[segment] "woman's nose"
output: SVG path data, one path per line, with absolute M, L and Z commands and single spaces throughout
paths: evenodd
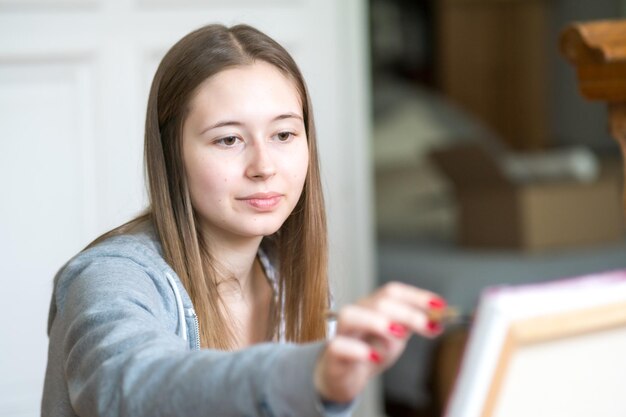
M 276 170 L 273 158 L 267 144 L 265 143 L 256 143 L 249 148 L 249 152 L 248 161 L 246 169 L 246 176 L 253 179 L 262 180 L 269 178 L 275 174 Z

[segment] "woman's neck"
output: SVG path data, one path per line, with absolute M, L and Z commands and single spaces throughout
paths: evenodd
M 226 275 L 218 285 L 220 296 L 227 300 L 240 301 L 244 300 L 252 301 L 255 294 L 258 294 L 258 287 L 263 284 L 264 277 L 255 261 L 257 256 L 262 237 L 254 237 L 256 238 L 234 239 L 227 240 L 223 239 L 208 239 L 204 241 L 209 242 L 209 250 L 213 259 L 215 260 Z
M 273 291 L 268 281 L 263 268 L 257 258 L 258 251 L 262 238 L 256 239 L 242 239 L 237 242 L 213 239 L 214 244 L 209 247 L 212 258 L 219 263 L 220 267 L 227 276 L 218 284 L 218 291 L 224 303 L 225 312 L 228 316 L 233 326 L 234 343 L 237 349 L 268 340 L 268 334 L 270 319 L 270 307 Z M 215 244 L 216 240 L 219 244 Z

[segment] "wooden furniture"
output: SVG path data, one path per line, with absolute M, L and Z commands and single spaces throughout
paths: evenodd
M 548 48 L 553 48 L 546 41 L 549 37 L 549 0 L 437 0 L 437 73 L 440 86 L 445 95 L 461 107 L 481 120 L 501 138 L 509 148 L 517 150 L 536 150 L 544 148 L 548 144 L 547 77 L 547 66 Z
M 607 20 L 584 23 L 575 23 L 566 28 L 562 33 L 560 39 L 560 50 L 576 69 L 580 92 L 586 98 L 592 100 L 599 100 L 607 102 L 609 114 L 609 127 L 611 134 L 618 142 L 623 154 L 626 158 L 626 20 Z

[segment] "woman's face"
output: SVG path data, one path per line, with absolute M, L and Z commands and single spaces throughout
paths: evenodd
M 200 86 L 190 103 L 189 114 L 183 126 L 183 158 L 192 202 L 201 223 L 202 231 L 211 239 L 234 239 L 267 236 L 277 231 L 292 211 L 300 197 L 307 172 L 309 153 L 300 97 L 292 81 L 272 65 L 262 62 L 225 70 L 208 79 Z

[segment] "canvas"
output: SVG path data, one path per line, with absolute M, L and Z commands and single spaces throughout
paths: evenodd
M 626 397 L 622 394 L 626 365 L 626 271 L 613 271 L 587 276 L 533 285 L 490 288 L 483 293 L 456 384 L 445 415 L 449 417 L 476 417 L 559 416 L 578 417 L 594 415 L 606 417 L 623 417 L 626 412 Z

